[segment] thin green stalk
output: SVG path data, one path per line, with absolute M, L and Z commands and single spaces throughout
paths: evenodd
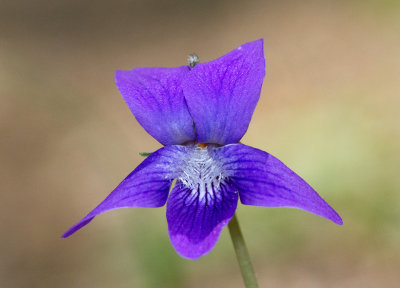
M 258 288 L 256 277 L 253 269 L 248 251 L 242 234 L 235 214 L 229 223 L 228 226 L 231 237 L 241 272 L 246 288 Z

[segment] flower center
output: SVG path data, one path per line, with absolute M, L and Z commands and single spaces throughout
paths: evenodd
M 214 196 L 214 193 L 219 190 L 221 184 L 224 184 L 225 177 L 224 177 L 221 164 L 213 158 L 210 153 L 214 147 L 205 147 L 199 144 L 193 147 L 193 149 L 187 159 L 184 167 L 182 167 L 182 172 L 178 179 L 183 185 L 194 193 L 198 193 L 198 198 L 203 199 L 208 192 Z

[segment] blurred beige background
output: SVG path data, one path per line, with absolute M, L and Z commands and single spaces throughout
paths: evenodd
M 398 174 L 400 170 L 400 1 L 281 1 L 277 4 L 266 1 L 143 1 L 21 1 L 1 0 L 0 5 L 0 178 L 1 191 L 0 212 L 0 288 L 23 287 L 243 287 L 228 232 L 223 231 L 220 241 L 211 253 L 197 261 L 184 260 L 177 255 L 169 243 L 164 208 L 116 210 L 98 217 L 87 227 L 69 239 L 60 239 L 61 234 L 102 200 L 132 170 L 142 161 L 137 152 L 155 150 L 161 146 L 139 126 L 114 85 L 114 70 L 145 66 L 184 66 L 188 53 L 196 52 L 202 61 L 211 60 L 248 41 L 264 37 L 267 62 L 267 74 L 261 98 L 243 142 L 272 153 L 307 180 L 342 216 L 345 224 L 341 227 L 319 217 L 294 209 L 273 209 L 239 206 L 238 216 L 252 256 L 261 287 L 398 287 L 400 260 L 400 178 Z

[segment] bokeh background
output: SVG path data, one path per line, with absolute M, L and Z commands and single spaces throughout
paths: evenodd
M 114 287 L 242 287 L 242 282 L 227 229 L 223 231 L 219 242 L 211 253 L 195 262 L 180 258 L 169 243 L 164 208 L 116 210 L 98 217 L 86 228 L 68 239 L 60 239 L 61 234 L 102 200 L 142 159 L 137 152 L 156 150 L 161 146 L 139 126 L 117 90 L 114 81 L 114 70 L 145 66 L 184 66 L 188 53 L 196 52 L 202 61 L 209 61 L 248 41 L 264 37 L 267 62 L 267 74 L 261 97 L 243 143 L 271 152 L 304 178 L 343 216 L 344 226 L 338 226 L 322 218 L 294 209 L 273 209 L 239 206 L 238 215 L 262 287 L 398 287 L 400 260 L 400 97 L 400 1 L 339 1 L 166 1 L 144 0 L 102 1 L 22 1 L 0 0 L 0 186 L 0 287 Z

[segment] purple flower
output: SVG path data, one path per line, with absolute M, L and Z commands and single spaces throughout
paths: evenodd
M 259 97 L 265 73 L 265 62 L 263 50 L 263 39 L 242 45 L 229 53 L 211 62 L 198 64 L 194 67 L 184 66 L 173 68 L 137 68 L 130 71 L 117 71 L 115 77 L 118 88 L 135 117 L 148 133 L 165 146 L 150 155 L 113 190 L 109 196 L 85 217 L 66 232 L 62 237 L 68 237 L 87 224 L 96 216 L 112 209 L 136 207 L 161 207 L 167 202 L 167 219 L 170 239 L 177 252 L 183 257 L 195 259 L 209 252 L 215 245 L 223 228 L 234 215 L 239 197 L 242 204 L 269 207 L 290 207 L 302 209 L 328 219 L 338 224 L 342 224 L 341 218 L 307 183 L 275 157 L 263 151 L 238 143 L 246 132 Z M 178 180 L 167 198 L 174 178 Z

